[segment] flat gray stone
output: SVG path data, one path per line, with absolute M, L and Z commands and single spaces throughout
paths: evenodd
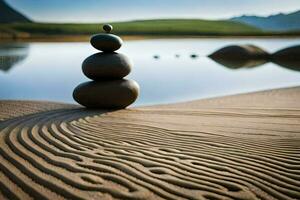
M 92 36 L 90 42 L 93 47 L 101 51 L 106 52 L 112 52 L 117 50 L 122 46 L 123 42 L 121 38 L 113 34 L 109 34 L 106 33 L 102 34 L 97 34 Z
M 82 65 L 82 70 L 85 75 L 89 78 L 93 80 L 114 79 L 120 79 L 126 76 L 130 73 L 132 65 L 130 61 L 125 55 L 117 53 L 105 53 L 101 52 L 103 53 L 97 53 L 92 55 L 85 59 Z
M 94 81 L 86 82 L 79 85 L 74 89 L 73 93 L 73 97 L 75 101 L 84 106 L 88 108 L 103 109 L 120 109 L 125 108 L 134 102 L 137 98 L 139 94 L 139 85 L 135 81 L 131 80 L 122 79 L 120 80 Z

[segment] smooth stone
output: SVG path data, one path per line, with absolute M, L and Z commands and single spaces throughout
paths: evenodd
M 106 33 L 110 33 L 113 29 L 113 26 L 109 24 L 105 24 L 104 26 L 103 24 L 103 29 Z
M 296 61 L 300 61 L 300 45 L 296 45 L 296 46 L 289 47 L 278 51 L 273 54 L 271 56 L 273 60 L 281 60 Z
M 106 53 L 100 52 L 102 53 L 97 53 L 92 55 L 85 59 L 82 65 L 82 70 L 85 75 L 89 78 L 93 80 L 110 79 L 120 79 L 126 76 L 130 73 L 132 65 L 130 61 L 125 55 L 117 53 Z
M 253 45 L 231 45 L 233 46 L 229 46 L 222 48 L 219 50 L 208 56 L 211 58 L 216 59 L 267 59 L 270 57 L 269 53 L 258 47 Z
M 99 34 L 92 36 L 92 37 L 90 41 L 91 45 L 95 48 L 101 51 L 106 52 L 112 52 L 117 50 L 122 46 L 123 42 L 121 38 L 113 34 Z
M 134 102 L 137 98 L 139 94 L 139 85 L 135 81 L 131 80 L 121 79 L 122 80 L 96 81 L 92 81 L 83 83 L 79 85 L 74 89 L 73 93 L 73 97 L 75 101 L 84 106 L 88 108 L 109 109 L 120 109 L 125 108 Z

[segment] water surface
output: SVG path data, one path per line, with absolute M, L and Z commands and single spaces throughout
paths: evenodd
M 300 43 L 299 39 L 157 39 L 151 40 L 125 41 L 124 45 L 118 52 L 126 54 L 134 63 L 133 71 L 127 78 L 136 80 L 141 88 L 141 94 L 135 105 L 147 105 L 177 102 L 247 92 L 300 85 L 300 68 L 289 69 L 272 63 L 263 63 L 258 66 L 234 68 L 218 64 L 206 56 L 218 49 L 230 44 L 254 44 L 271 52 Z M 73 103 L 72 92 L 77 85 L 88 80 L 82 73 L 81 64 L 84 59 L 97 51 L 87 43 L 14 43 L 12 44 L 0 44 L 0 99 L 15 99 L 38 100 L 57 101 Z M 196 57 L 192 58 L 193 53 Z

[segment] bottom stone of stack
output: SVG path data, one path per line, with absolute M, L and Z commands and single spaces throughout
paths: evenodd
M 109 109 L 115 109 L 124 108 L 128 106 L 134 102 L 137 98 L 139 93 L 139 86 L 136 82 L 132 80 L 120 79 L 121 80 L 116 80 L 94 81 L 86 82 L 79 85 L 74 89 L 73 93 L 73 97 L 75 101 L 84 106 L 88 108 Z

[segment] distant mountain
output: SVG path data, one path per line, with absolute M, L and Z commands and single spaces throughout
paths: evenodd
M 31 20 L 24 16 L 24 15 L 17 11 L 6 3 L 4 0 L 0 0 L 0 23 L 4 23 L 19 22 L 31 22 Z
M 231 20 L 234 21 L 245 23 L 250 25 L 255 26 L 264 30 L 281 31 L 291 31 L 300 30 L 300 9 L 299 11 L 288 14 L 282 14 L 272 15 L 267 17 L 249 16 L 244 15 L 239 17 L 232 18 Z

